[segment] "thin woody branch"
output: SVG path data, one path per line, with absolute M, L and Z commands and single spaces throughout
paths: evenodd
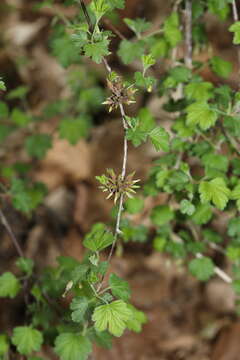
M 186 0 L 185 5 L 185 62 L 186 66 L 190 69 L 192 68 L 192 5 L 191 0 Z
M 122 103 L 119 103 L 119 107 L 120 109 L 122 122 L 124 133 L 123 157 L 121 176 L 122 180 L 125 179 L 126 175 L 127 162 L 128 154 L 128 144 L 127 139 L 125 135 L 125 131 L 127 128 L 127 126 L 125 118 L 125 111 Z M 122 215 L 124 198 L 124 194 L 122 193 L 119 198 L 118 212 L 115 226 L 114 237 L 114 241 L 111 247 L 108 257 L 107 261 L 109 262 L 110 261 L 114 251 L 119 233 L 121 233 L 120 227 L 120 223 Z M 80 0 L 82 9 L 90 30 L 92 32 L 93 27 L 90 20 L 87 10 L 84 3 L 83 4 L 83 0 Z M 108 73 L 111 73 L 112 71 L 111 67 L 108 62 L 106 58 L 104 57 L 103 59 L 103 63 Z M 102 284 L 104 278 L 103 278 L 97 290 L 98 292 L 101 288 Z
M 239 21 L 239 17 L 237 9 L 236 1 L 234 0 L 232 0 L 232 4 L 233 18 L 235 22 Z M 240 48 L 238 45 L 237 50 L 238 59 L 239 67 L 239 77 L 240 75 Z
M 16 249 L 18 254 L 20 257 L 24 257 L 24 256 L 23 252 L 21 248 L 13 231 L 12 230 L 10 225 L 2 210 L 0 208 L 0 217 L 1 221 L 14 245 Z

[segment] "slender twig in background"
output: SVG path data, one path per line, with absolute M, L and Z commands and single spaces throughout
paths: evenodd
M 93 31 L 93 26 L 91 22 L 91 20 L 88 13 L 85 3 L 84 4 L 83 0 L 80 0 L 80 4 L 85 17 L 89 27 L 90 32 L 92 33 Z
M 125 118 L 125 111 L 122 103 L 119 104 L 119 105 L 124 133 L 123 155 L 122 168 L 121 174 L 122 180 L 125 178 L 126 174 L 127 163 L 128 153 L 128 144 L 127 139 L 125 135 L 125 131 L 127 128 L 127 126 Z M 114 240 L 109 253 L 107 260 L 108 262 L 110 261 L 114 251 L 116 244 L 118 236 L 121 232 L 120 227 L 120 223 L 122 215 L 123 208 L 124 194 L 121 194 L 119 199 L 118 212 L 115 227 L 114 236 Z M 83 4 L 83 0 L 80 0 L 82 8 L 83 11 L 89 26 L 90 31 L 92 31 L 93 27 L 90 20 L 87 10 L 84 3 Z M 103 58 L 103 63 L 108 73 L 111 73 L 112 70 L 106 58 Z M 104 278 L 105 277 L 103 277 L 97 290 L 98 291 L 101 289 Z
M 19 244 L 15 235 L 12 230 L 10 225 L 7 219 L 1 209 L 0 210 L 0 218 L 2 223 L 6 230 L 14 245 L 20 257 L 24 257 L 23 251 L 22 250 Z
M 237 8 L 236 1 L 234 0 L 232 0 L 232 5 L 233 17 L 235 22 L 239 21 L 239 18 Z M 240 66 L 240 47 L 238 46 L 237 54 L 238 56 L 239 68 Z M 239 77 L 240 75 L 240 68 L 239 70 Z
M 179 6 L 182 1 L 183 0 L 176 0 L 174 3 L 173 8 L 173 12 L 177 12 Z
M 186 0 L 185 4 L 185 62 L 186 66 L 190 69 L 192 68 L 192 5 L 191 0 Z
M 221 278 L 221 279 L 230 284 L 231 283 L 233 282 L 232 278 L 225 272 L 218 267 L 216 266 L 214 266 L 214 270 L 215 274 Z M 201 253 L 197 253 L 196 256 L 196 258 L 200 259 L 204 257 L 203 256 Z
M 232 278 L 225 272 L 219 268 L 219 267 L 215 265 L 214 268 L 214 273 L 224 281 L 229 284 L 233 282 Z M 174 242 L 179 243 L 184 243 L 184 240 L 177 234 L 173 232 L 171 234 L 171 238 Z M 200 253 L 197 253 L 195 257 L 199 259 L 204 257 L 204 255 Z
M 103 19 L 103 23 L 105 23 L 118 37 L 122 40 L 126 40 L 126 37 L 113 25 L 109 19 L 105 18 Z

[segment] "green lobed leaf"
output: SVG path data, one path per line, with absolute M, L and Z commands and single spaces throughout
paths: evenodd
M 144 48 L 143 43 L 142 41 L 132 42 L 124 39 L 124 40 L 121 41 L 119 48 L 117 52 L 118 55 L 121 59 L 124 64 L 127 65 L 131 63 L 136 59 L 141 57 L 144 53 Z
M 185 87 L 184 91 L 188 99 L 195 100 L 200 102 L 204 102 L 206 101 L 213 96 L 213 84 L 209 82 L 192 82 L 185 86 Z
M 62 120 L 61 120 L 59 128 L 59 134 L 60 138 L 68 140 L 71 145 L 75 145 L 80 139 L 85 137 L 88 135 L 89 129 L 89 118 L 85 116 L 81 116 L 77 118 L 66 118 Z
M 110 335 L 108 331 L 101 331 L 103 332 L 96 331 L 93 327 L 94 331 L 94 340 L 98 346 L 100 346 L 107 349 L 111 349 L 112 347 L 112 338 L 113 338 L 111 334 Z
M 229 27 L 229 31 L 234 33 L 234 37 L 233 42 L 235 45 L 239 45 L 240 43 L 240 21 L 238 21 L 236 22 Z
M 221 243 L 224 239 L 221 235 L 211 229 L 205 229 L 202 231 L 204 239 L 208 241 L 209 242 L 217 243 Z
M 201 258 L 195 259 L 189 262 L 189 270 L 193 276 L 202 281 L 206 281 L 210 279 L 214 274 L 214 265 L 211 259 L 207 257 L 203 257 Z
M 169 222 L 174 219 L 174 213 L 171 208 L 167 205 L 159 205 L 155 207 L 154 207 L 151 213 L 151 216 L 150 216 L 153 223 L 158 226 L 161 226 L 168 223 Z
M 33 260 L 29 258 L 21 257 L 16 261 L 16 264 L 22 272 L 27 274 L 29 276 L 31 275 L 33 270 L 34 264 Z
M 201 201 L 203 203 L 209 203 L 211 200 L 213 203 L 218 209 L 223 210 L 226 206 L 228 202 L 231 192 L 226 185 L 224 180 L 221 178 L 216 178 L 212 180 L 207 182 L 208 181 L 203 181 L 200 183 L 199 190 Z
M 237 216 L 237 218 L 234 218 L 230 219 L 229 223 L 228 224 L 228 228 L 227 232 L 230 237 L 233 237 L 240 238 L 240 220 Z
M 209 105 L 210 104 L 208 104 L 204 102 L 195 102 L 187 107 L 187 124 L 191 126 L 194 125 L 199 125 L 201 129 L 206 130 L 213 126 L 216 122 L 218 118 L 218 115 L 216 111 L 211 109 Z
M 108 0 L 109 3 L 112 8 L 123 9 L 124 9 L 125 5 L 125 0 Z
M 40 159 L 44 158 L 47 152 L 52 146 L 52 139 L 50 135 L 46 134 L 37 134 L 27 137 L 27 138 L 25 142 L 25 146 L 27 151 L 29 155 L 37 158 Z
M 16 108 L 12 111 L 11 115 L 11 119 L 14 124 L 20 127 L 24 127 L 28 125 L 31 121 L 31 117 L 30 116 L 19 109 L 17 108 Z
M 146 323 L 147 322 L 147 318 L 145 314 L 134 307 L 133 305 L 129 304 L 128 303 L 128 308 L 131 310 L 132 314 L 131 318 L 127 321 L 127 327 L 128 329 L 137 333 L 140 333 L 142 329 L 142 325 Z
M 141 18 L 132 19 L 126 18 L 125 17 L 124 21 L 131 30 L 138 36 L 143 32 L 144 32 L 150 28 L 151 24 L 150 22 L 145 21 L 145 19 Z
M 71 317 L 74 322 L 82 322 L 84 318 L 84 316 L 87 310 L 88 306 L 88 299 L 85 297 L 76 297 L 75 299 L 74 297 L 70 305 L 70 309 L 72 310 Z
M 64 67 L 67 67 L 73 64 L 79 63 L 80 57 L 79 53 L 80 47 L 80 46 L 76 46 L 76 45 L 80 45 L 80 35 L 79 37 L 77 33 L 75 37 L 74 35 L 76 34 L 70 36 L 70 34 L 62 33 L 64 34 L 57 34 L 51 42 L 50 47 L 51 45 L 53 55 L 57 58 L 58 62 Z M 81 31 L 81 46 L 87 41 L 87 35 L 85 32 Z M 75 46 L 74 42 L 77 42 Z
M 26 186 L 26 184 L 23 180 L 15 178 L 12 178 L 11 183 L 10 193 L 12 197 L 12 201 L 13 205 L 17 210 L 22 211 L 22 212 L 27 214 L 31 212 L 42 200 L 46 192 L 46 190 L 45 186 L 40 183 L 36 183 L 34 186 L 30 188 Z
M 166 152 L 170 151 L 169 150 L 169 138 L 170 138 L 168 133 L 164 128 L 160 127 L 157 127 L 153 129 L 149 134 L 150 139 L 156 151 L 158 151 L 162 150 Z
M 134 214 L 138 213 L 142 211 L 144 207 L 144 200 L 142 198 L 138 197 L 134 197 L 126 200 L 125 203 L 126 211 L 130 214 Z
M 189 80 L 191 77 L 191 70 L 184 66 L 176 66 L 171 69 L 170 69 L 169 73 L 171 77 L 175 80 L 176 84 L 177 84 L 189 81 Z
M 155 42 L 153 44 L 150 49 L 151 53 L 155 59 L 161 58 L 166 56 L 168 52 L 168 44 L 164 37 L 160 37 L 162 38 L 157 38 Z
M 30 354 L 34 351 L 39 351 L 43 342 L 43 337 L 40 331 L 39 331 L 35 329 L 30 326 L 21 326 L 19 327 L 15 327 L 13 331 L 12 342 L 17 348 L 18 352 L 23 355 L 27 355 Z
M 26 86 L 20 86 L 8 92 L 7 97 L 7 99 L 11 100 L 14 99 L 24 99 L 29 91 L 29 88 Z
M 210 61 L 211 67 L 214 72 L 218 75 L 224 78 L 228 78 L 231 73 L 233 69 L 232 63 L 226 61 L 220 57 L 218 56 L 214 56 Z
M 186 214 L 190 216 L 194 214 L 195 210 L 195 207 L 189 200 L 185 199 L 181 201 L 180 205 L 180 209 L 181 213 Z
M 21 288 L 19 280 L 17 279 L 15 275 L 10 272 L 4 272 L 0 277 L 0 298 L 3 297 L 8 297 L 13 298 L 17 295 Z
M 174 47 L 182 40 L 182 34 L 180 30 L 179 17 L 177 13 L 176 12 L 172 12 L 172 14 L 165 20 L 163 29 L 165 37 L 171 46 Z
M 56 340 L 55 341 L 55 350 L 56 354 L 60 357 L 61 360 L 87 360 L 89 355 L 92 351 L 92 345 L 89 339 L 86 337 L 80 334 L 76 333 L 72 333 L 68 332 L 70 333 L 63 333 L 57 336 Z
M 198 225 L 202 225 L 208 223 L 211 219 L 213 215 L 213 213 L 210 205 L 208 204 L 198 204 L 194 213 L 191 218 L 194 223 Z
M 4 80 L 3 82 L 0 76 L 0 90 L 2 91 L 6 91 L 6 86 L 4 82 Z
M 0 118 L 7 118 L 9 115 L 9 110 L 8 106 L 5 102 L 1 101 L 0 102 Z
M 110 276 L 109 283 L 112 293 L 115 297 L 119 298 L 125 301 L 128 301 L 130 297 L 130 288 L 128 282 L 118 277 L 118 276 L 113 273 Z
M 86 236 L 83 243 L 85 247 L 93 251 L 100 251 L 109 246 L 113 243 L 114 239 L 114 238 L 113 234 L 106 229 L 105 225 L 101 223 L 98 223 L 93 226 L 91 230 Z
M 116 300 L 109 304 L 99 306 L 95 308 L 92 318 L 94 322 L 95 329 L 98 331 L 103 331 L 108 329 L 110 333 L 119 338 L 123 333 L 127 326 L 127 321 L 132 317 L 132 311 L 129 309 L 127 304 L 122 300 Z
M 226 173 L 228 169 L 229 163 L 229 161 L 227 157 L 223 155 L 220 154 L 208 153 L 204 155 L 201 160 L 205 167 L 205 170 L 208 175 L 209 170 L 218 170 L 218 171 Z
M 230 11 L 229 4 L 232 0 L 208 0 L 207 4 L 209 9 L 209 11 L 218 16 L 221 20 L 225 20 L 227 17 Z
M 153 247 L 156 251 L 163 252 L 165 249 L 167 243 L 167 239 L 166 238 L 161 236 L 158 236 L 154 238 L 153 243 Z
M 103 58 L 104 57 L 110 54 L 108 47 L 110 42 L 108 38 L 107 37 L 103 37 L 101 40 L 93 43 L 89 43 L 85 44 L 83 48 L 84 50 L 85 56 L 89 57 L 95 62 L 98 64 L 99 64 L 102 62 Z
M 3 334 L 0 334 L 0 358 L 6 354 L 8 350 L 9 346 L 9 344 L 7 336 Z

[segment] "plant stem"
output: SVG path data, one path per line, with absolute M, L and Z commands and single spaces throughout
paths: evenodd
M 114 241 L 111 248 L 107 261 L 109 262 L 113 254 L 114 249 L 117 241 L 118 234 L 121 233 L 120 226 L 120 224 L 123 208 L 124 194 L 121 194 L 119 201 L 119 205 L 118 212 L 115 229 L 114 237 Z M 123 159 L 121 176 L 123 180 L 124 179 L 126 175 L 127 162 L 128 152 L 128 143 L 126 137 L 124 133 L 124 142 Z M 125 119 L 125 113 L 124 108 L 122 104 L 119 105 L 120 109 L 122 118 L 122 122 L 124 130 L 124 132 L 127 128 L 127 125 Z
M 232 0 L 232 4 L 233 18 L 235 22 L 239 21 L 239 18 L 237 10 L 236 0 Z M 237 50 L 238 59 L 239 67 L 240 67 L 240 48 L 238 45 Z M 239 77 L 240 75 L 240 69 L 239 70 Z
M 84 2 L 82 1 L 84 0 L 80 0 L 80 4 L 85 17 L 89 27 L 89 31 L 92 33 L 94 29 L 93 28 L 93 24 L 92 26 L 91 20 L 88 13 L 87 9 Z
M 186 0 L 185 11 L 185 62 L 186 66 L 190 69 L 192 68 L 192 5 L 191 0 Z
M 15 235 L 12 230 L 10 225 L 7 219 L 1 209 L 0 210 L 0 215 L 1 221 L 6 230 L 14 245 L 20 257 L 24 257 L 23 251 L 22 250 L 19 244 Z
M 124 179 L 126 175 L 127 164 L 128 152 L 128 144 L 125 132 L 128 128 L 127 121 L 126 123 L 125 116 L 126 116 L 124 108 L 122 103 L 119 104 L 119 105 L 124 133 L 123 156 L 122 168 L 121 173 L 122 180 L 125 180 Z M 120 223 L 122 215 L 124 198 L 124 194 L 121 194 L 119 200 L 119 204 L 118 211 L 115 228 L 114 235 L 114 240 L 111 247 L 107 260 L 109 263 L 111 259 L 115 248 L 118 236 L 121 232 L 120 227 Z M 93 27 L 88 13 L 84 3 L 83 4 L 83 0 L 80 0 L 81 6 L 83 11 L 90 30 L 91 32 L 93 31 Z M 111 73 L 112 71 L 111 67 L 108 62 L 106 58 L 104 56 L 103 60 L 103 63 L 108 73 Z M 104 276 L 103 276 L 97 289 L 98 293 L 101 288 L 104 280 Z

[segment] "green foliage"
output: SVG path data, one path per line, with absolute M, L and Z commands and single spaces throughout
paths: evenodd
M 88 356 L 91 352 L 92 350 L 92 346 L 90 341 L 87 337 L 80 334 L 74 333 L 69 333 L 71 332 L 67 333 L 63 333 L 59 335 L 56 339 L 55 344 L 55 350 L 56 354 L 60 357 L 61 360 L 87 360 Z
M 157 152 L 161 150 L 165 151 L 169 151 L 169 135 L 167 131 L 163 128 L 155 125 L 155 121 L 151 114 L 148 110 L 144 108 L 139 112 L 139 116 L 136 118 L 128 118 L 129 123 L 131 123 L 131 127 L 127 131 L 127 139 L 131 141 L 135 147 L 142 145 L 140 144 L 146 141 L 148 137 Z
M 19 109 L 17 108 L 16 108 L 12 111 L 11 115 L 11 119 L 14 124 L 20 127 L 24 127 L 28 125 L 31 121 L 31 117 Z
M 2 334 L 0 334 L 0 357 L 4 356 L 7 352 L 9 347 L 9 343 L 6 335 Z
M 77 144 L 77 143 L 80 139 L 85 137 L 88 135 L 89 129 L 89 121 L 88 117 L 82 116 L 78 118 L 66 118 L 62 120 L 61 121 L 59 127 L 59 132 L 60 138 L 68 140 L 69 143 L 73 145 Z
M 240 43 L 240 21 L 239 21 L 237 22 L 236 22 L 230 26 L 229 31 L 234 33 L 234 37 L 233 42 L 235 45 L 239 45 Z
M 229 4 L 232 0 L 208 0 L 208 2 L 207 2 L 210 12 L 211 12 L 216 15 L 222 20 L 225 20 L 227 17 L 230 11 Z
M 116 275 L 112 273 L 110 276 L 110 278 L 109 282 L 111 290 L 114 296 L 121 299 L 125 301 L 128 301 L 130 297 L 130 290 L 128 282 L 120 278 Z
M 158 205 L 160 206 L 156 206 L 152 211 L 151 215 L 151 219 L 154 224 L 158 226 L 161 226 L 168 223 L 169 222 L 174 219 L 174 213 L 169 206 L 165 205 Z
M 142 198 L 138 197 L 133 197 L 135 198 L 130 198 L 126 200 L 125 205 L 127 212 L 131 214 L 135 214 L 141 212 L 143 210 L 144 206 L 144 200 Z
M 220 57 L 216 56 L 214 56 L 210 61 L 211 66 L 213 71 L 218 75 L 224 78 L 228 78 L 231 73 L 233 69 L 232 64 L 229 62 L 224 60 Z
M 11 100 L 16 99 L 24 99 L 28 93 L 29 92 L 29 88 L 26 86 L 20 86 L 12 90 L 7 93 L 7 99 Z
M 51 136 L 47 134 L 38 134 L 30 136 L 26 139 L 25 147 L 26 145 L 26 149 L 30 157 L 31 156 L 40 159 L 44 158 L 47 152 L 51 147 L 52 145 L 51 140 Z
M 9 191 L 12 197 L 12 202 L 14 207 L 18 210 L 24 213 L 28 214 L 38 206 L 42 201 L 46 193 L 46 189 L 44 185 L 37 183 L 32 186 L 30 186 L 25 182 L 21 179 L 13 178 L 11 184 L 10 191 Z
M 90 57 L 92 60 L 98 64 L 100 64 L 102 61 L 103 57 L 109 55 L 110 53 L 108 49 L 109 42 L 108 38 L 104 36 L 104 37 L 93 43 L 89 43 L 84 46 L 84 51 L 86 56 Z
M 144 49 L 143 44 L 141 41 L 138 41 L 133 43 L 130 41 L 124 39 L 124 40 L 121 41 L 118 52 L 117 53 L 118 55 L 121 59 L 124 64 L 127 65 L 131 63 L 136 59 L 141 57 L 144 53 Z
M 112 233 L 107 230 L 104 224 L 100 223 L 96 223 L 92 228 L 91 232 L 87 234 L 87 235 L 84 240 L 84 246 L 89 249 L 93 251 L 100 251 L 104 249 L 112 244 L 114 240 Z
M 132 312 L 124 301 L 120 300 L 116 300 L 109 304 L 98 306 L 94 311 L 92 319 L 95 323 L 95 327 L 97 331 L 103 331 L 108 329 L 111 334 L 118 337 L 122 335 L 127 326 L 127 321 L 131 318 Z
M 186 214 L 190 216 L 194 214 L 195 210 L 195 207 L 189 200 L 185 199 L 181 201 L 180 206 L 180 211 L 184 214 Z
M 12 339 L 11 338 L 12 342 L 16 347 L 20 354 L 24 355 L 28 355 L 32 353 L 34 351 L 39 351 L 41 346 L 43 342 L 43 338 L 41 332 L 29 326 L 20 326 L 15 328 L 14 327 Z
M 6 272 L 0 276 L 0 297 L 8 297 L 13 298 L 17 295 L 21 288 L 19 280 L 17 279 L 15 275 L 10 272 Z
M 125 18 L 124 21 L 128 26 L 136 35 L 138 37 L 140 37 L 141 33 L 142 33 L 149 29 L 151 25 L 151 23 L 147 22 L 143 19 L 142 18 L 132 19 Z
M 214 265 L 211 259 L 207 257 L 203 257 L 201 258 L 192 260 L 189 264 L 189 269 L 192 275 L 196 277 L 200 280 L 202 281 L 206 281 L 210 279 L 209 278 L 213 276 L 214 272 Z
M 6 91 L 6 86 L 4 82 L 0 76 L 0 90 L 2 91 Z
M 218 116 L 215 110 L 211 109 L 208 103 L 204 102 L 196 102 L 188 106 L 187 111 L 187 124 L 191 126 L 195 125 L 199 125 L 200 129 L 206 130 L 215 125 L 215 124 L 217 120 Z
M 71 317 L 74 322 L 82 322 L 84 318 L 85 313 L 88 307 L 88 299 L 85 297 L 77 297 L 73 299 L 70 305 L 70 309 L 73 310 Z
M 30 276 L 32 275 L 34 264 L 33 260 L 29 258 L 20 257 L 16 262 L 16 264 L 21 271 L 27 275 Z
M 210 181 L 204 181 L 200 183 L 199 189 L 201 201 L 203 203 L 207 203 L 211 201 L 212 201 L 215 206 L 221 210 L 223 210 L 226 206 L 228 202 L 229 198 L 231 192 L 230 191 L 227 187 L 224 180 L 221 178 L 216 178 Z
M 127 328 L 137 333 L 141 332 L 142 328 L 142 325 L 146 323 L 147 322 L 147 318 L 145 314 L 141 311 L 137 310 L 133 305 L 128 304 L 128 307 L 131 312 L 132 312 L 132 316 L 130 318 L 127 322 Z
M 175 47 L 182 39 L 182 35 L 180 30 L 179 29 L 179 17 L 177 13 L 172 13 L 165 21 L 163 31 L 164 29 L 164 34 L 171 47 Z

